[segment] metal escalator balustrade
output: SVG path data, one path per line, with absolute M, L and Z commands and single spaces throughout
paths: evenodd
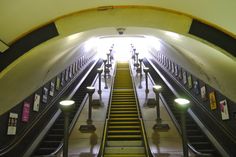
M 115 77 L 111 100 L 110 108 L 107 123 L 106 130 L 106 135 L 104 153 L 103 157 L 144 157 L 148 156 L 144 140 L 144 135 L 142 127 L 142 123 L 140 119 L 140 115 L 136 101 L 135 92 L 133 89 L 132 79 L 130 75 L 129 64 L 127 63 L 117 63 L 116 75 Z
M 64 130 L 64 117 L 61 113 L 60 115 L 47 133 L 37 148 L 31 156 L 36 157 L 38 156 L 55 155 L 60 148 L 63 140 Z M 92 84 L 93 81 L 97 73 L 96 72 L 96 67 L 101 65 L 98 62 L 97 66 L 95 66 L 88 76 L 87 75 L 86 81 L 84 81 L 80 87 L 75 93 L 73 97 L 71 99 L 75 101 L 75 107 L 71 114 L 70 115 L 69 120 L 70 126 L 73 119 L 74 119 L 79 108 L 86 94 L 86 87 Z M 69 87 L 72 88 L 68 90 L 71 90 L 75 88 L 73 87 Z
M 197 124 L 189 114 L 188 112 L 185 113 L 186 121 L 186 129 L 188 144 L 192 151 L 201 156 L 203 156 L 222 157 L 219 153 Z M 172 91 L 166 84 L 165 82 L 155 70 L 153 66 L 146 60 L 144 62 L 145 66 L 148 66 L 150 69 L 150 74 L 152 78 L 155 78 L 154 81 L 157 84 L 162 84 L 163 88 L 162 92 L 161 94 L 165 102 L 164 105 L 166 105 L 167 109 L 170 114 L 172 119 L 174 119 L 175 124 L 180 132 L 181 120 L 181 112 L 173 103 L 176 96 Z M 161 71 L 162 71 L 158 64 L 152 64 Z M 177 85 L 174 86 L 172 82 L 171 84 L 174 89 L 178 89 Z M 170 80 L 168 79 L 168 81 L 172 81 Z

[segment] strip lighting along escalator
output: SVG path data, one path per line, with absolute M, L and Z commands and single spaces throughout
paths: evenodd
M 186 114 L 186 130 L 188 143 L 189 145 L 192 149 L 196 153 L 203 156 L 210 156 L 219 157 L 221 156 L 211 143 L 204 133 L 202 131 L 195 121 L 193 119 L 187 112 Z M 168 87 L 162 79 L 147 60 L 144 60 L 144 64 L 150 68 L 150 74 L 154 79 L 155 77 L 154 82 L 157 84 L 162 84 L 163 88 L 162 95 L 164 97 L 167 107 L 171 113 L 174 117 L 173 117 L 178 124 L 176 125 L 180 126 L 181 124 L 181 117 L 180 112 L 176 107 L 173 102 L 176 97 L 169 87 Z M 168 79 L 175 90 L 181 90 L 176 84 L 174 87 L 174 84 L 171 79 Z M 156 67 L 157 68 L 164 74 L 163 70 L 160 68 L 158 64 L 153 63 Z M 169 78 L 166 76 L 165 74 L 165 78 Z
M 62 144 L 64 129 L 64 117 L 61 113 L 60 115 L 57 119 L 53 125 L 47 133 L 37 148 L 34 152 L 32 156 L 40 156 L 51 155 L 57 152 L 54 151 L 57 151 L 60 146 L 61 142 Z M 96 65 L 86 79 L 86 81 L 84 81 L 80 87 L 76 92 L 72 98 L 76 103 L 75 109 L 73 111 L 70 115 L 69 119 L 69 123 L 71 123 L 73 119 L 74 119 L 78 109 L 80 106 L 86 94 L 85 90 L 87 86 L 91 85 L 97 73 L 96 71 L 95 68 L 100 65 Z M 74 90 L 74 88 L 73 84 L 68 91 L 71 91 L 73 88 Z
M 147 148 L 145 144 L 146 140 L 145 139 L 144 129 L 142 129 L 142 123 L 139 110 L 136 101 L 135 92 L 133 89 L 132 79 L 130 75 L 129 64 L 127 63 L 117 63 L 117 68 L 114 83 L 110 109 L 108 113 L 108 119 L 106 129 L 107 127 L 106 134 L 106 138 L 104 144 L 104 157 L 144 157 L 148 156 L 148 152 Z

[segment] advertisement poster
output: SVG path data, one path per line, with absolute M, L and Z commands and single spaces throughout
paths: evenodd
M 199 81 L 198 80 L 194 80 L 193 83 L 194 93 L 198 95 L 199 93 L 200 95 L 199 86 Z
M 56 90 L 59 90 L 60 88 L 60 77 L 58 75 L 56 78 Z
M 69 78 L 72 78 L 72 65 L 70 65 L 69 68 Z
M 166 68 L 167 64 L 167 59 L 168 58 L 164 57 L 164 65 Z
M 188 77 L 188 88 L 191 89 L 192 87 L 192 76 L 190 74 Z
M 73 65 L 72 72 L 73 70 L 73 76 L 75 74 L 76 70 L 76 61 Z
M 49 94 L 50 96 L 54 96 L 55 84 L 56 83 L 52 82 L 50 84 L 50 90 Z
M 211 110 L 213 110 L 217 108 L 216 100 L 215 96 L 215 92 L 210 92 L 212 93 L 209 93 L 210 107 Z
M 175 76 L 178 76 L 178 65 L 176 63 L 175 68 Z
M 64 70 L 61 74 L 61 86 L 65 85 L 64 84 L 64 79 L 65 75 L 64 77 L 65 73 Z
M 172 71 L 171 71 L 174 75 L 175 70 L 175 66 L 173 62 L 172 63 Z
M 47 103 L 48 94 L 48 90 L 45 86 L 43 89 L 43 96 L 42 101 L 43 103 Z
M 203 101 L 207 100 L 207 95 L 206 86 L 204 86 L 206 85 L 202 86 L 200 90 L 201 92 L 201 96 L 202 100 L 205 100 Z
M 186 84 L 187 82 L 187 75 L 186 71 L 183 71 L 183 83 Z
M 25 101 L 23 105 L 22 117 L 22 121 L 24 122 L 28 122 L 29 121 L 30 109 L 30 103 L 29 103 Z
M 69 69 L 68 67 L 65 71 L 65 81 L 68 81 L 69 73 Z
M 220 107 L 222 120 L 228 120 L 229 118 L 228 108 L 227 104 L 227 100 L 226 99 L 221 101 L 220 102 Z
M 170 60 L 166 59 L 166 67 L 168 70 L 169 66 L 169 61 Z
M 169 68 L 167 69 L 171 70 L 172 65 L 170 59 L 169 61 Z
M 33 111 L 37 111 L 38 112 L 39 111 L 40 101 L 40 95 L 39 94 L 35 94 L 33 107 Z
M 183 68 L 179 67 L 179 73 L 178 77 L 181 81 L 183 79 L 182 74 L 182 69 Z
M 78 70 L 78 61 L 76 61 L 75 64 L 75 72 L 79 71 Z
M 16 133 L 16 128 L 17 124 L 18 114 L 16 113 L 10 113 L 9 116 L 8 124 L 7 135 L 15 135 Z

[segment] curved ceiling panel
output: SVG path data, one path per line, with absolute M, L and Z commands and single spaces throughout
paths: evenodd
M 236 36 L 236 27 L 235 14 L 236 2 L 233 0 L 223 1 L 207 0 L 209 1 L 201 0 L 195 1 L 183 0 L 179 1 L 167 0 L 148 0 L 144 1 L 136 0 L 117 1 L 95 0 L 91 3 L 90 1 L 78 0 L 63 1 L 53 0 L 50 1 L 46 0 L 35 1 L 29 0 L 13 1 L 5 0 L 0 1 L 0 8 L 1 12 L 0 17 L 1 21 L 0 30 L 0 39 L 9 45 L 13 42 L 32 31 L 48 23 L 52 22 L 61 17 L 66 15 L 102 6 L 142 6 L 155 7 L 161 9 L 165 9 L 171 11 L 177 12 L 181 14 L 185 14 L 198 19 L 205 21 L 210 24 L 220 28 Z M 141 11 L 138 15 L 142 15 Z

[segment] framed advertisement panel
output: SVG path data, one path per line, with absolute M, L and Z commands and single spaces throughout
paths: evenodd
M 55 84 L 52 80 L 50 83 L 50 89 L 49 94 L 50 96 L 54 96 L 55 86 Z
M 193 83 L 194 92 L 196 95 L 200 94 L 199 87 L 199 81 L 198 80 L 194 80 Z
M 43 89 L 43 91 L 42 102 L 45 103 L 47 103 L 48 95 L 48 90 L 45 86 Z
M 178 76 L 178 66 L 179 65 L 175 64 L 175 76 Z
M 26 101 L 25 101 L 23 105 L 22 116 L 22 121 L 24 122 L 28 122 L 29 121 L 30 109 L 30 103 Z
M 207 90 L 205 85 L 203 85 L 200 89 L 201 95 L 201 99 L 204 101 L 208 100 L 207 99 Z
M 229 119 L 229 115 L 227 101 L 225 98 L 224 100 L 220 101 L 220 106 L 221 116 L 222 120 L 228 120 Z
M 179 71 L 178 74 L 179 72 L 178 77 L 181 81 L 183 78 L 182 73 L 182 69 L 179 65 Z
M 60 89 L 60 85 L 61 81 L 60 83 L 60 77 L 58 75 L 56 78 L 56 90 L 58 91 Z
M 9 113 L 8 126 L 7 131 L 7 135 L 16 135 L 17 123 L 18 118 L 18 114 L 16 113 L 9 112 L 11 113 Z
M 209 93 L 210 107 L 211 110 L 215 110 L 217 107 L 216 99 L 214 90 L 213 92 L 211 92 Z
M 187 75 L 186 71 L 183 71 L 183 83 L 186 84 L 187 82 Z
M 192 84 L 192 77 L 190 73 L 188 76 L 188 88 L 191 89 L 192 89 L 193 85 Z
M 40 95 L 36 93 L 34 97 L 33 110 L 34 111 L 38 112 L 39 111 L 40 103 Z

